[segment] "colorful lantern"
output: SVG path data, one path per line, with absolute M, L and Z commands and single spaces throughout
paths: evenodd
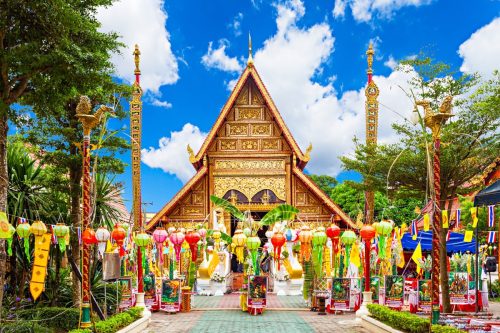
M 151 242 L 151 236 L 143 231 L 140 231 L 142 232 L 136 234 L 134 238 L 134 243 L 141 248 L 141 252 L 142 268 L 147 270 L 146 271 L 146 275 L 148 271 L 148 267 L 146 257 L 146 248 Z
M 282 232 L 276 232 L 271 239 L 271 242 L 273 246 L 274 250 L 274 260 L 278 262 L 278 272 L 280 269 L 281 247 L 285 244 L 286 240 Z
M 65 252 L 66 246 L 66 242 L 65 238 L 69 233 L 69 227 L 62 223 L 58 223 L 55 227 L 54 229 L 54 233 L 56 236 L 58 241 L 59 247 L 61 252 Z
M 247 237 L 249 237 L 251 234 L 251 229 L 247 227 L 248 228 L 244 228 L 243 230 L 243 234 Z
M 98 242 L 98 251 L 101 257 L 102 258 L 104 254 L 107 242 L 110 239 L 111 235 L 107 228 L 103 227 L 99 227 L 95 232 L 96 238 Z
M 6 240 L 8 245 L 7 248 L 7 253 L 10 257 L 12 254 L 12 246 L 13 236 L 16 231 L 16 230 L 6 219 L 1 221 L 0 222 L 0 239 L 4 239 Z
M 28 260 L 30 260 L 30 242 L 29 237 L 31 233 L 30 230 L 30 225 L 26 222 L 22 222 L 24 223 L 19 223 L 16 228 L 16 233 L 17 231 L 18 236 L 24 240 L 24 246 L 25 254 Z
M 198 230 L 199 236 L 200 234 L 201 239 L 205 239 L 207 234 L 207 230 L 205 228 L 201 228 Z
M 125 255 L 124 242 L 124 241 L 126 237 L 126 231 L 122 226 L 121 224 L 117 223 L 114 227 L 113 231 L 111 233 L 111 239 L 113 239 L 119 247 L 119 253 L 120 257 Z
M 214 241 L 215 246 L 215 250 L 218 251 L 221 237 L 221 232 L 218 230 L 214 230 L 212 234 L 212 237 Z
M 175 230 L 175 227 L 170 227 L 167 229 L 168 235 L 170 235 L 175 232 L 176 228 Z
M 96 238 L 95 232 L 92 228 L 88 227 L 83 231 L 82 236 L 82 240 L 84 244 L 88 245 L 97 244 L 98 242 Z
M 346 259 L 349 260 L 350 256 L 350 251 L 351 247 L 357 239 L 357 237 L 355 233 L 351 230 L 346 230 L 348 231 L 344 231 L 344 232 L 340 238 L 341 242 L 345 245 L 346 253 Z
M 44 235 L 47 231 L 47 228 L 45 224 L 41 221 L 36 221 L 31 225 L 30 230 L 31 234 L 35 235 L 35 237 L 39 237 Z
M 294 242 L 296 241 L 298 237 L 296 231 L 291 229 L 286 229 L 284 235 L 286 239 L 287 242 Z
M 360 233 L 360 235 L 362 239 L 369 243 L 375 236 L 376 232 L 375 228 L 373 226 L 369 225 L 365 225 L 361 228 Z
M 336 254 L 338 251 L 338 247 L 340 232 L 341 231 L 339 227 L 338 226 L 333 224 L 334 225 L 332 225 L 326 229 L 326 233 L 327 237 L 331 239 L 332 243 L 332 249 L 334 254 Z
M 306 261 L 310 260 L 311 253 L 311 249 L 312 233 L 309 227 L 307 226 L 303 226 L 299 234 L 300 248 L 300 252 L 301 258 L 302 258 Z
M 379 257 L 383 260 L 386 256 L 386 241 L 387 237 L 392 231 L 393 227 L 391 223 L 387 221 L 382 221 L 377 224 L 375 228 L 379 237 Z
M 326 233 L 318 228 L 318 231 L 314 232 L 312 239 L 313 253 L 313 266 L 316 272 L 316 274 L 320 279 L 322 274 L 323 258 L 323 254 L 324 246 L 326 245 L 327 237 Z
M 256 236 L 251 236 L 246 239 L 246 243 L 247 247 L 250 252 L 252 261 L 252 265 L 254 270 L 255 275 L 259 275 L 260 268 L 257 262 L 258 253 L 258 249 L 261 243 L 260 237 Z
M 243 263 L 244 259 L 244 245 L 245 247 L 247 237 L 246 237 L 241 229 L 237 229 L 234 234 L 232 238 L 232 244 L 234 248 L 234 252 L 236 255 L 238 262 Z
M 159 257 L 159 263 L 163 265 L 163 243 L 167 240 L 168 236 L 168 234 L 166 230 L 162 227 L 157 227 L 153 233 L 153 239 L 155 242 L 157 246 Z
M 200 241 L 201 237 L 198 231 L 190 231 L 185 237 L 185 239 L 189 246 L 191 253 L 191 258 L 192 262 L 195 262 L 197 258 L 197 243 Z
M 173 244 L 176 256 L 176 260 L 179 261 L 180 259 L 181 248 L 183 241 L 184 243 L 185 236 L 183 232 L 177 231 L 179 232 L 175 232 L 170 235 L 169 238 L 172 243 Z
M 274 234 L 275 233 L 271 230 L 267 230 L 265 233 L 266 238 L 269 240 L 271 239 Z

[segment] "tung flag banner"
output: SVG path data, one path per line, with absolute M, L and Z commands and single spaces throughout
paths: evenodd
M 472 240 L 473 235 L 473 231 L 471 230 L 467 230 L 465 231 L 464 240 L 462 241 L 467 242 L 471 242 Z
M 449 241 L 451 236 L 451 233 L 448 229 L 446 239 L 447 243 Z
M 448 214 L 447 210 L 443 210 L 441 211 L 442 219 L 442 227 L 447 229 L 448 228 L 449 228 L 448 218 Z
M 459 209 L 457 209 L 456 212 L 456 218 L 455 229 L 458 229 L 460 225 L 461 214 L 461 210 Z
M 422 257 L 422 253 L 421 246 L 420 241 L 411 257 L 412 260 L 416 263 L 417 267 L 417 273 L 420 274 L 421 274 L 422 269 L 420 266 L 420 261 L 419 261 Z
M 472 221 L 473 222 L 472 225 L 473 228 L 476 228 L 478 220 L 477 213 L 477 207 L 472 207 L 470 210 Z
M 494 243 L 496 239 L 496 232 L 494 231 L 489 231 L 488 234 L 488 241 L 486 242 L 490 243 Z
M 490 228 L 494 227 L 494 205 L 489 205 L 488 208 L 488 225 Z
M 430 227 L 430 218 L 429 213 L 425 213 L 424 216 L 423 221 L 424 219 L 424 231 L 429 231 Z

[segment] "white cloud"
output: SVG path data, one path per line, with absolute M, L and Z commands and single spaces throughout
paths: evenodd
M 241 23 L 243 19 L 244 16 L 243 13 L 239 12 L 234 18 L 233 20 L 228 26 L 236 37 L 240 36 L 242 33 L 241 27 Z
M 398 66 L 398 62 L 394 59 L 392 55 L 390 55 L 388 59 L 384 62 L 384 65 L 392 70 L 393 70 Z
M 370 21 L 374 15 L 381 18 L 390 18 L 395 12 L 403 7 L 409 6 L 413 6 L 417 7 L 422 5 L 426 5 L 432 2 L 432 0 L 336 0 L 333 11 L 333 15 L 335 18 L 344 17 L 348 3 L 355 21 L 366 22 Z
M 189 161 L 189 157 L 186 148 L 188 143 L 195 152 L 200 148 L 207 134 L 200 131 L 198 127 L 188 123 L 183 126 L 182 131 L 174 131 L 170 133 L 170 137 L 162 137 L 159 141 L 159 148 L 142 149 L 142 161 L 151 168 L 160 168 L 167 173 L 175 175 L 184 183 L 192 177 L 195 171 L 193 167 Z
M 458 51 L 459 55 L 464 59 L 460 69 L 463 72 L 471 73 L 476 72 L 487 78 L 492 76 L 493 70 L 500 69 L 499 63 L 500 55 L 500 17 L 499 17 L 480 29 L 473 33 L 468 40 L 461 44 Z
M 202 63 L 208 68 L 214 68 L 230 72 L 239 72 L 243 69 L 236 57 L 229 57 L 226 53 L 226 48 L 229 47 L 229 42 L 222 38 L 219 42 L 219 47 L 216 49 L 213 48 L 213 42 L 209 42 L 208 49 L 207 53 L 202 57 Z
M 140 67 L 142 74 L 141 85 L 143 89 L 157 93 L 161 85 L 174 84 L 178 79 L 178 63 L 171 49 L 170 36 L 166 28 L 167 13 L 164 11 L 164 0 L 122 0 L 114 2 L 111 7 L 99 9 L 97 16 L 102 25 L 101 30 L 105 32 L 115 31 L 123 37 L 119 39 L 127 46 L 122 49 L 122 53 L 113 55 L 112 60 L 116 67 L 116 75 L 130 82 L 134 81 L 134 62 L 133 55 L 134 45 L 138 43 L 141 53 L 141 62 Z
M 167 109 L 172 107 L 172 104 L 170 102 L 166 101 L 162 101 L 156 98 L 153 98 L 151 102 L 152 105 L 160 107 Z

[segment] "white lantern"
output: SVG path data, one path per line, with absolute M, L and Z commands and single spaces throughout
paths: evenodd
M 107 242 L 110 238 L 110 233 L 107 228 L 103 227 L 100 227 L 96 230 L 95 235 L 98 242 L 98 251 L 101 257 L 102 258 L 104 254 Z
M 174 231 L 175 233 L 175 227 L 169 227 L 167 230 L 169 235 L 173 233 Z

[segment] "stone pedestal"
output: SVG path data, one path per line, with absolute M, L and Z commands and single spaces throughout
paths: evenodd
M 141 307 L 145 310 L 143 310 L 143 315 L 149 314 L 149 315 L 151 314 L 150 310 L 146 307 L 144 299 L 144 293 L 136 293 L 136 307 Z
M 363 301 L 360 307 L 356 313 L 357 320 L 361 320 L 361 317 L 367 315 L 369 315 L 369 312 L 367 306 L 368 304 L 372 304 L 372 292 L 370 291 L 364 291 L 362 292 L 363 296 Z

